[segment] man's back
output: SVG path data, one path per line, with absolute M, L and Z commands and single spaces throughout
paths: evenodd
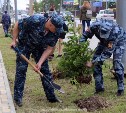
M 5 37 L 8 37 L 8 31 L 11 24 L 11 20 L 9 14 L 8 16 L 7 11 L 4 12 L 6 13 L 2 15 L 2 19 L 1 23 L 2 23 L 5 35 Z
M 10 16 L 7 14 L 3 14 L 2 17 L 2 24 L 6 25 L 11 24 Z

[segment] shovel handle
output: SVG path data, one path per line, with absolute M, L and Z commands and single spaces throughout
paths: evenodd
M 23 54 L 19 55 L 29 64 L 36 70 L 37 70 L 37 71 L 43 78 L 43 74 L 35 67 L 33 63 L 31 63 Z
M 37 70 L 37 74 L 38 72 L 43 78 L 43 74 L 35 67 L 33 63 L 28 60 L 19 50 L 17 47 L 13 47 L 12 45 L 12 49 L 16 51 L 25 61 L 33 67 L 33 69 Z
M 57 84 L 53 83 L 53 81 L 51 81 L 47 78 L 45 78 L 47 77 L 43 75 L 35 66 L 35 65 L 26 58 L 17 47 L 13 47 L 12 45 L 12 49 L 24 60 L 29 64 L 32 65 L 30 66 L 34 68 L 33 69 L 37 70 L 37 73 L 41 75 L 43 77 L 44 77 L 47 82 L 55 89 L 62 93 L 64 93 L 64 91 L 60 88 L 62 87 Z

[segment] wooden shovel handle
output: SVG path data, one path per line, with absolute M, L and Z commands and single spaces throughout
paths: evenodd
M 28 60 L 23 54 L 19 55 L 29 64 L 36 70 L 37 70 L 37 71 L 43 78 L 43 74 L 35 67 L 33 63 Z

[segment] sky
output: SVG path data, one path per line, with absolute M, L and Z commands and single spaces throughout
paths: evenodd
M 29 0 L 17 0 L 17 9 L 20 10 L 25 10 L 27 6 L 28 3 L 29 5 Z M 11 4 L 14 8 L 14 0 L 10 0 L 11 2 Z M 2 2 L 3 4 L 4 0 L 0 0 L 0 2 Z M 38 1 L 40 0 L 36 0 Z
M 27 6 L 28 3 L 29 5 L 29 0 L 17 0 L 17 9 L 20 10 L 25 10 Z M 11 0 L 11 3 L 14 7 L 14 0 Z

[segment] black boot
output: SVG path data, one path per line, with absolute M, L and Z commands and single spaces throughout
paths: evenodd
M 52 103 L 53 103 L 57 102 L 62 103 L 62 101 L 60 99 L 56 98 L 52 99 L 47 100 Z
M 23 103 L 22 105 L 22 100 L 20 99 L 15 99 L 16 106 L 17 105 L 20 107 L 22 107 Z
M 50 55 L 49 54 L 48 61 L 52 61 L 53 57 L 54 59 L 54 54 Z
M 117 92 L 117 96 L 123 96 L 124 94 L 124 90 L 118 90 Z
M 58 55 L 56 58 L 62 57 L 62 55 Z
M 103 88 L 99 89 L 97 89 L 94 94 L 97 94 L 101 92 L 104 92 L 106 90 Z
M 5 34 L 5 37 L 8 37 L 8 34 Z

